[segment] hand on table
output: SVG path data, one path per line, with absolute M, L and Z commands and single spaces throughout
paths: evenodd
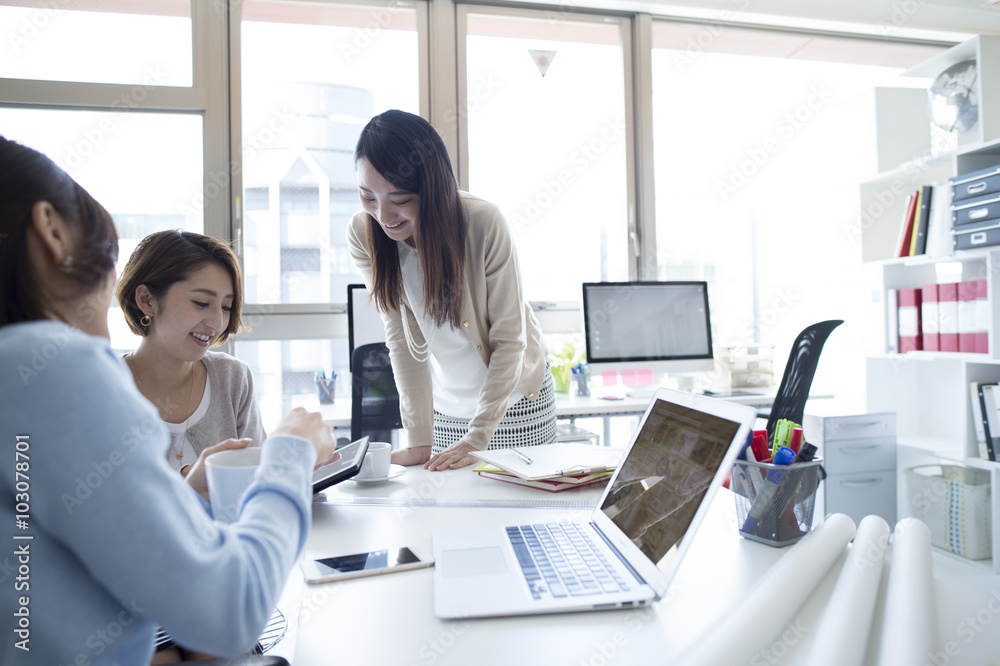
M 406 466 L 421 465 L 427 462 L 431 454 L 431 446 L 427 445 L 400 449 L 392 452 L 390 458 L 391 463 Z
M 438 471 L 448 469 L 456 469 L 470 465 L 479 462 L 479 459 L 471 455 L 471 452 L 476 450 L 469 444 L 463 441 L 459 441 L 444 451 L 432 457 L 424 463 L 424 468 L 433 471 Z

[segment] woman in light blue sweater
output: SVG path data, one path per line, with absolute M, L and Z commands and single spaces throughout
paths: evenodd
M 302 548 L 310 522 L 311 473 L 316 462 L 334 458 L 335 441 L 319 415 L 294 409 L 263 444 L 261 468 L 243 500 L 239 519 L 232 525 L 212 522 L 205 502 L 164 460 L 170 439 L 156 409 L 139 394 L 126 368 L 109 347 L 107 313 L 114 282 L 117 236 L 109 214 L 48 158 L 0 136 L 0 390 L 0 537 L 7 545 L 0 594 L 0 664 L 147 664 L 152 656 L 155 627 L 160 625 L 182 644 L 206 653 L 235 656 L 250 650 L 272 612 L 289 571 Z M 205 478 L 199 462 L 188 476 L 193 486 Z

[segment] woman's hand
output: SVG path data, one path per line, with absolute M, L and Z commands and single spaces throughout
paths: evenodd
M 303 407 L 296 407 L 285 416 L 271 435 L 288 435 L 301 437 L 310 441 L 316 450 L 317 456 L 316 468 L 339 459 L 340 454 L 336 453 L 337 444 L 329 425 L 325 424 L 320 413 L 316 412 L 307 412 Z
M 424 463 L 424 468 L 433 471 L 438 471 L 448 469 L 456 469 L 470 465 L 479 462 L 479 459 L 471 455 L 471 452 L 476 450 L 469 444 L 463 441 L 459 441 L 441 453 L 432 457 Z
M 406 466 L 421 465 L 425 463 L 429 460 L 431 453 L 431 445 L 426 445 L 396 450 L 391 453 L 390 459 L 391 463 Z
M 251 444 L 252 440 L 248 438 L 242 439 L 228 439 L 218 444 L 207 448 L 202 451 L 197 460 L 187 471 L 185 479 L 187 483 L 207 501 L 210 501 L 209 497 L 205 467 L 205 459 L 210 455 L 220 451 L 245 448 Z

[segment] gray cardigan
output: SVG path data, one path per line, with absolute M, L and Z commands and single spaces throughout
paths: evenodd
M 199 455 L 206 448 L 230 438 L 251 438 L 254 446 L 261 446 L 266 437 L 255 395 L 251 371 L 246 363 L 225 353 L 208 351 L 202 360 L 206 368 L 211 388 L 210 403 L 204 417 L 188 429 L 188 435 L 195 450 Z

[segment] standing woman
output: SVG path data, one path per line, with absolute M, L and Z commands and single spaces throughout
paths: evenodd
M 363 210 L 353 217 L 347 232 L 351 254 L 382 315 L 409 448 L 393 452 L 393 462 L 405 465 L 423 464 L 429 470 L 455 469 L 478 461 L 470 451 L 553 443 L 556 429 L 554 393 L 541 330 L 523 294 L 514 245 L 504 217 L 495 205 L 459 190 L 445 146 L 433 127 L 419 116 L 392 109 L 374 117 L 362 131 L 355 153 L 359 192 Z
M 129 260 L 118 283 L 116 295 L 131 330 L 142 337 L 138 350 L 124 357 L 140 392 L 156 406 L 170 433 L 172 442 L 167 456 L 171 466 L 185 474 L 205 448 L 229 439 L 250 439 L 258 447 L 266 438 L 254 393 L 253 379 L 247 364 L 225 353 L 208 351 L 241 329 L 242 281 L 238 259 L 228 245 L 209 236 L 177 230 L 152 233 L 139 243 Z

